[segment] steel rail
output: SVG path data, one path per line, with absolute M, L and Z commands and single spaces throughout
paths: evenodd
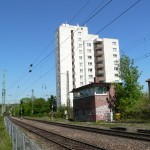
M 59 126 L 69 128 L 85 131 L 94 133 L 103 134 L 114 136 L 117 136 L 130 139 L 137 140 L 146 141 L 150 141 L 150 134 L 146 133 L 139 133 L 133 132 L 121 131 L 113 129 L 102 129 L 94 127 L 90 127 L 78 125 L 74 125 L 63 123 L 54 122 L 42 120 L 36 119 L 34 119 L 24 118 L 28 120 L 37 121 L 43 123 Z
M 31 132 L 32 132 L 40 136 L 57 144 L 66 149 L 71 150 L 80 150 L 84 149 L 89 150 L 105 150 L 107 149 L 103 148 L 90 144 L 83 142 L 73 139 L 57 134 L 40 128 L 33 126 L 17 120 L 12 118 L 9 118 L 13 123 L 18 125 L 19 126 L 24 128 Z

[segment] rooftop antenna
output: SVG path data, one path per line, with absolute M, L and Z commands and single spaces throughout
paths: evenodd
M 66 20 L 66 26 L 68 24 Z

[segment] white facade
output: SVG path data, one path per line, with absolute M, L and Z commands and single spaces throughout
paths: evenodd
M 94 40 L 94 44 L 95 60 L 95 76 L 98 77 L 99 77 L 99 81 L 100 81 L 108 83 L 115 82 L 121 82 L 120 78 L 118 77 L 119 73 L 119 69 L 118 66 L 120 57 L 119 48 L 119 43 L 117 39 L 116 39 L 99 38 Z
M 118 80 L 119 79 L 114 77 L 116 72 L 116 69 L 114 72 L 114 62 L 115 60 L 119 60 L 119 49 L 118 40 L 112 39 L 102 39 L 98 38 L 98 35 L 96 35 L 88 34 L 88 28 L 86 27 L 76 26 L 72 26 L 67 24 L 63 24 L 56 30 L 55 34 L 55 38 L 56 58 L 56 86 L 57 106 L 63 105 L 67 105 L 67 101 L 69 97 L 70 101 L 70 105 L 72 106 L 73 95 L 70 92 L 68 95 L 68 92 L 72 91 L 73 88 L 77 88 L 84 85 L 88 84 L 94 81 L 95 74 L 97 76 L 96 72 L 95 71 L 97 68 L 95 59 L 97 59 L 95 56 L 95 50 L 94 43 L 97 39 L 97 42 L 102 41 L 103 51 L 104 51 L 103 55 L 104 67 L 104 82 L 113 82 Z M 116 46 L 112 44 L 112 41 L 116 42 Z M 117 52 L 114 48 L 112 47 L 117 48 Z M 116 56 L 117 55 L 117 58 L 113 58 Z M 112 51 L 113 48 L 115 52 Z

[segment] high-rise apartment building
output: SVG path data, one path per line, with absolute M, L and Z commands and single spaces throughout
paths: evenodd
M 94 49 L 94 54 L 95 60 L 94 58 L 95 64 L 95 76 L 97 77 L 98 81 L 103 82 L 109 83 L 114 82 L 121 82 L 120 78 L 118 77 L 119 71 L 118 65 L 120 57 L 119 48 L 119 43 L 117 39 L 114 39 L 98 38 L 93 41 Z
M 74 26 L 67 24 L 63 24 L 55 31 L 55 38 L 56 60 L 56 90 L 57 102 L 57 106 L 63 105 L 67 105 L 68 99 L 71 106 L 72 104 L 73 97 L 72 93 L 68 93 L 74 88 L 77 88 L 84 85 L 88 84 L 94 81 L 94 77 L 97 76 L 99 81 L 104 82 L 111 82 L 120 81 L 118 74 L 118 69 L 117 65 L 119 58 L 119 45 L 117 39 L 102 39 L 97 36 L 99 35 L 93 35 L 88 33 L 88 27 Z

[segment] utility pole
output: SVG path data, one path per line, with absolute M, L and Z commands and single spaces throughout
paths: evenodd
M 32 102 L 32 112 L 31 112 L 33 116 L 34 111 L 33 108 L 34 94 L 34 90 L 32 88 L 32 94 L 31 98 Z
M 69 72 L 68 70 L 66 75 L 67 81 L 66 85 L 67 83 L 66 89 L 67 87 L 66 93 L 67 91 L 66 95 L 67 93 L 67 105 L 68 103 L 68 99 L 70 98 L 69 95 Z
M 67 98 L 67 103 L 68 115 L 69 119 L 70 117 L 70 102 L 69 89 L 69 71 L 67 71 L 66 76 L 67 80 L 65 81 L 67 81 L 66 85 L 67 83 L 66 88 L 67 88 L 66 90 L 67 94 L 66 92 Z
M 51 100 L 51 109 L 50 110 L 52 114 L 51 118 L 53 121 L 54 116 L 53 112 L 54 114 L 54 105 L 53 101 L 54 103 L 54 98 L 52 94 L 50 98 Z
M 3 75 L 2 88 L 2 117 L 6 111 L 5 98 L 6 93 L 5 86 L 5 70 L 3 71 Z

